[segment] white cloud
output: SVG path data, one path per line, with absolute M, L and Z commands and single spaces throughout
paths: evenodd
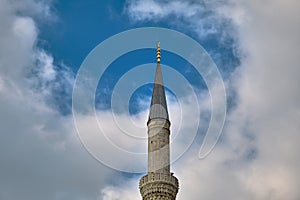
M 237 130 L 241 133 L 243 129 L 247 131 L 251 132 L 258 154 L 250 168 L 247 182 L 251 192 L 255 193 L 255 199 L 265 199 L 270 197 L 273 199 L 297 199 L 300 195 L 296 187 L 300 185 L 299 178 L 299 161 L 297 142 L 299 139 L 298 131 L 300 127 L 298 122 L 299 116 L 299 103 L 300 97 L 299 88 L 300 82 L 296 74 L 299 74 L 298 61 L 299 54 L 298 49 L 300 29 L 297 25 L 299 22 L 299 17 L 295 17 L 300 3 L 292 1 L 287 6 L 285 2 L 279 1 L 274 1 L 271 5 L 255 1 L 249 4 L 243 5 L 251 20 L 239 26 L 241 41 L 241 47 L 248 53 L 248 57 L 243 60 L 242 67 L 236 82 L 240 100 L 236 111 L 232 116 L 236 122 L 244 125 Z M 281 13 L 279 16 L 274 13 Z M 255 26 L 255 30 L 250 30 Z
M 20 79 L 22 74 L 25 66 L 29 64 L 31 60 L 30 49 L 32 49 L 36 40 L 37 33 L 36 30 L 35 25 L 32 19 L 27 17 L 22 17 L 14 16 L 10 11 L 10 7 L 4 3 L 2 3 L 0 12 L 1 17 L 0 22 L 3 26 L 0 32 L 1 36 L 0 40 L 1 44 L 0 54 L 1 62 L 0 72 L 10 77 L 12 77 L 16 80 Z
M 138 187 L 138 180 L 134 179 L 130 180 L 132 181 L 122 182 L 120 183 L 116 186 L 108 186 L 102 189 L 101 192 L 100 196 L 97 198 L 100 200 L 136 200 L 140 199 L 140 195 L 137 189 Z M 125 186 L 122 185 L 124 184 Z
M 12 31 L 15 36 L 16 36 L 17 42 L 19 48 L 23 48 L 25 49 L 29 47 L 33 47 L 35 41 L 37 36 L 37 31 L 33 19 L 29 17 L 18 17 L 14 20 L 13 24 Z
M 144 21 L 156 21 L 154 22 L 165 20 L 171 24 L 176 27 L 180 27 L 186 31 L 196 32 L 199 38 L 203 38 L 209 35 L 214 34 L 221 33 L 224 35 L 221 37 L 228 37 L 225 35 L 228 31 L 224 31 L 226 25 L 223 18 L 218 17 L 217 12 L 217 8 L 218 10 L 222 2 L 215 1 L 212 3 L 209 1 L 202 1 L 199 3 L 191 1 L 166 1 L 144 0 L 128 0 L 126 8 L 124 10 L 129 16 L 131 20 L 135 22 Z
M 52 8 L 51 8 L 54 1 L 52 0 L 42 0 L 36 1 L 28 0 L 16 1 L 12 1 L 2 0 L 8 2 L 9 2 L 9 4 L 13 10 L 17 10 L 19 12 L 18 14 L 26 16 L 32 17 L 39 20 L 40 19 L 46 20 L 49 22 L 50 22 L 57 19 L 53 12 Z
M 192 17 L 196 15 L 196 14 L 200 12 L 204 12 L 203 8 L 199 6 L 193 6 L 188 2 L 174 1 L 167 3 L 158 2 L 153 0 L 148 0 L 144 1 L 133 1 L 129 2 L 128 8 L 128 13 L 132 18 L 133 19 L 138 21 L 145 20 L 154 20 L 167 17 L 168 16 L 173 14 L 177 16 L 178 17 Z
M 39 69 L 38 67 L 39 72 L 39 76 L 43 79 L 47 81 L 51 81 L 55 79 L 56 75 L 56 72 L 54 68 L 53 61 L 53 57 L 49 56 L 48 54 L 43 51 L 38 51 L 37 54 L 37 59 L 40 63 L 39 64 Z

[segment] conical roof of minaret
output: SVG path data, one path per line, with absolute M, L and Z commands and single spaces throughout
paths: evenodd
M 159 118 L 169 120 L 167 105 L 166 100 L 165 92 L 163 82 L 162 73 L 160 63 L 160 43 L 158 43 L 157 46 L 157 63 L 155 77 L 153 90 L 152 95 L 150 110 L 148 122 L 152 119 L 156 119 Z

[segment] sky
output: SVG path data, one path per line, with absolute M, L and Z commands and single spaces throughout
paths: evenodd
M 180 188 L 176 199 L 216 199 L 275 200 L 279 199 L 296 200 L 300 198 L 299 144 L 300 115 L 299 64 L 300 31 L 299 0 L 250 1 L 230 0 L 162 0 L 116 0 L 90 1 L 78 0 L 69 1 L 49 0 L 0 0 L 0 200 L 28 199 L 61 200 L 69 199 L 82 200 L 141 200 L 138 188 L 139 179 L 147 172 L 147 132 L 146 125 L 154 76 L 156 40 L 151 47 L 134 49 L 123 54 L 117 54 L 132 44 L 138 46 L 143 39 L 148 45 L 151 37 L 141 34 L 130 40 L 125 40 L 115 45 L 109 46 L 99 53 L 94 53 L 121 32 L 147 27 L 166 28 L 185 35 L 202 47 L 203 56 L 185 47 L 178 38 L 168 44 L 161 34 L 154 37 L 162 43 L 162 67 L 166 90 L 171 126 L 171 141 L 172 171 L 179 180 Z M 208 74 L 201 74 L 189 59 L 169 50 L 173 46 L 204 63 Z M 207 135 L 218 141 L 206 157 L 199 156 L 199 151 Z M 210 122 L 216 112 L 226 109 L 225 121 L 217 120 L 217 124 L 222 125 L 220 138 L 217 131 L 208 133 L 217 126 Z M 92 110 L 76 113 L 76 106 L 86 105 L 90 100 L 93 105 Z M 205 78 L 214 72 L 221 81 L 221 91 L 216 81 L 211 83 Z M 85 73 L 85 66 L 96 61 L 95 67 L 80 79 L 80 75 Z M 102 65 L 110 55 L 116 55 L 116 59 L 107 66 Z M 223 86 L 226 93 L 225 107 L 214 106 L 223 102 Z M 84 94 L 88 91 L 94 95 L 76 99 L 76 94 Z M 97 73 L 100 68 L 105 69 L 99 78 Z M 96 82 L 94 91 L 89 84 Z M 81 83 L 83 91 L 76 92 Z

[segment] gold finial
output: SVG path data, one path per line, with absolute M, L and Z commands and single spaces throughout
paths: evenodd
M 158 42 L 157 45 L 157 63 L 160 63 L 160 57 L 161 59 L 160 52 L 160 42 Z

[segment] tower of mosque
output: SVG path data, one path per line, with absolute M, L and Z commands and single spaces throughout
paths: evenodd
M 147 124 L 148 130 L 148 173 L 140 179 L 139 187 L 141 195 L 143 200 L 175 200 L 179 187 L 177 178 L 170 171 L 170 125 L 169 117 L 166 100 L 165 91 L 163 83 L 162 73 L 160 63 L 160 42 L 157 45 L 157 60 L 154 84 L 150 108 L 149 116 Z

